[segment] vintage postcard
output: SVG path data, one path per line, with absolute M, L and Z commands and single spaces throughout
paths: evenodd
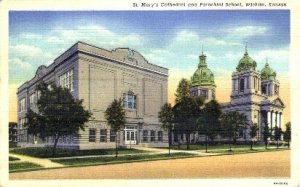
M 47 0 L 43 2 L 13 0 L 0 2 L 1 8 L 1 87 L 3 108 L 1 112 L 1 180 L 1 186 L 82 186 L 88 184 L 94 186 L 153 186 L 178 185 L 203 186 L 296 186 L 300 185 L 299 177 L 298 144 L 297 97 L 299 89 L 297 56 L 299 23 L 296 10 L 298 3 L 290 1 L 179 1 L 118 1 L 112 2 L 80 1 L 76 2 Z

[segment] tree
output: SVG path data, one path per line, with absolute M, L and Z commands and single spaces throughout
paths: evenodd
M 267 149 L 268 141 L 269 138 L 271 134 L 270 133 L 269 127 L 267 122 L 264 123 L 263 137 L 265 145 L 265 149 Z
M 191 97 L 190 96 L 190 85 L 191 85 L 190 81 L 187 81 L 189 80 L 182 78 L 184 79 L 181 79 L 177 88 L 175 95 L 176 96 L 175 103 L 177 103 L 181 102 L 183 98 Z
M 40 94 L 40 98 L 38 99 L 37 104 L 38 112 L 31 111 L 30 109 L 26 115 L 27 121 L 25 125 L 28 129 L 29 134 L 37 135 L 43 140 L 47 137 L 54 137 L 54 143 L 52 151 L 52 155 L 55 155 L 56 148 L 58 140 L 63 136 L 73 135 L 78 133 L 79 129 L 84 130 L 84 124 L 88 121 L 92 114 L 88 111 L 82 106 L 83 100 L 74 99 L 70 92 L 68 88 L 63 88 L 54 84 L 41 83 L 37 86 L 37 90 Z
M 244 114 L 234 111 L 232 112 L 230 112 L 222 114 L 220 118 L 221 118 L 221 121 L 222 127 L 225 132 L 225 136 L 227 136 L 229 140 L 229 151 L 233 151 L 231 149 L 231 142 L 236 143 L 237 137 L 238 137 L 238 133 L 242 130 L 248 125 L 246 117 Z
M 210 102 L 206 103 L 202 112 L 202 114 L 198 120 L 199 129 L 204 133 L 205 137 L 206 153 L 207 151 L 207 147 L 208 141 L 207 142 L 208 137 L 211 141 L 212 144 L 213 142 L 215 137 L 217 136 L 220 129 L 220 121 L 221 111 L 219 103 L 215 100 L 211 100 Z
M 17 128 L 18 124 L 15 122 L 9 122 L 9 147 L 18 145 L 16 144 L 17 134 Z
M 195 122 L 196 120 L 196 115 L 199 111 L 199 107 L 197 105 L 198 100 L 195 99 L 191 97 L 190 92 L 190 82 L 186 79 L 181 79 L 178 86 L 176 90 L 176 95 L 175 104 L 173 108 L 174 120 L 174 130 L 177 132 L 183 133 L 186 135 L 187 149 L 189 149 L 190 139 L 190 135 L 191 133 L 196 131 L 197 127 Z
M 251 146 L 250 150 L 253 150 L 253 141 L 254 143 L 253 139 L 257 136 L 258 126 L 255 122 L 250 128 L 250 132 L 251 142 Z
M 277 150 L 279 147 L 279 143 L 278 143 L 281 138 L 282 131 L 280 127 L 276 126 L 275 125 L 274 134 L 274 138 L 277 142 Z
M 175 130 L 185 134 L 186 135 L 187 149 L 189 149 L 190 141 L 190 137 L 191 133 L 196 131 L 197 129 L 196 123 L 197 115 L 199 111 L 199 107 L 197 105 L 196 100 L 189 96 L 181 99 L 181 101 L 175 104 L 174 108 L 173 106 L 174 117 L 175 127 L 174 125 Z
M 122 104 L 122 100 L 120 99 L 118 100 L 114 99 L 112 103 L 108 106 L 105 112 L 105 117 L 107 121 L 108 125 L 110 125 L 112 131 L 116 132 L 116 136 L 120 130 L 124 128 L 126 121 L 125 116 L 126 118 L 126 114 Z M 118 156 L 118 145 L 117 136 L 115 140 L 116 146 L 115 150 L 116 156 L 117 158 Z
M 162 106 L 160 111 L 159 112 L 159 120 L 162 124 L 162 128 L 167 131 L 168 131 L 168 136 L 169 152 L 169 156 L 170 154 L 171 138 L 171 134 L 173 127 L 173 123 L 174 117 L 171 104 L 167 103 Z
M 291 122 L 289 122 L 285 124 L 286 128 L 286 129 L 284 133 L 284 139 L 287 143 L 288 141 L 288 148 L 290 148 L 291 134 Z

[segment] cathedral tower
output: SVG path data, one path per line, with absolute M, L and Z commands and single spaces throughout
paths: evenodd
M 236 68 L 236 72 L 233 72 L 232 77 L 232 91 L 231 96 L 232 102 L 238 102 L 243 101 L 243 103 L 245 99 L 250 100 L 254 99 L 253 96 L 258 96 L 258 98 L 261 94 L 261 78 L 260 74 L 256 69 L 257 64 L 249 55 L 247 50 L 247 46 L 246 46 L 244 55 L 240 60 L 237 67 Z
M 199 57 L 199 60 L 198 69 L 196 70 L 191 78 L 191 88 L 190 90 L 191 94 L 193 97 L 198 96 L 202 96 L 205 98 L 205 102 L 208 102 L 214 99 L 215 99 L 215 90 L 216 86 L 214 80 L 214 76 L 211 70 L 207 67 L 206 60 L 206 55 L 203 54 L 203 51 L 202 53 Z
M 276 72 L 272 69 L 270 67 L 268 63 L 267 61 L 264 67 L 261 71 L 261 77 L 262 83 L 261 81 L 262 94 L 263 94 L 269 97 L 275 96 L 279 96 L 279 81 L 276 80 Z

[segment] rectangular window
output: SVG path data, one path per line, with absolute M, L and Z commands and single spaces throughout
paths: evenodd
M 129 109 L 136 109 L 136 95 L 134 95 L 130 93 L 131 94 L 127 93 L 129 94 L 124 94 L 123 97 L 123 104 L 124 108 Z
M 208 91 L 206 90 L 201 90 L 201 95 L 206 99 L 208 99 Z
M 242 79 L 240 79 L 240 92 L 244 92 L 245 85 L 245 81 L 242 77 Z
M 19 103 L 20 108 L 20 112 L 26 111 L 26 99 L 24 98 L 20 100 L 20 105 Z
M 148 131 L 147 130 L 143 130 L 143 142 L 148 142 Z
M 39 100 L 41 95 L 41 91 L 38 90 L 36 93 L 37 94 L 36 98 L 37 96 L 37 100 Z
M 32 93 L 29 98 L 30 107 L 31 106 L 33 106 L 35 104 L 36 100 L 36 94 L 34 93 Z
M 74 78 L 73 69 L 70 70 L 60 76 L 59 77 L 59 85 L 64 88 L 68 88 L 71 91 L 73 91 L 74 87 Z
M 265 94 L 266 94 L 266 86 L 262 86 L 262 93 Z
M 96 140 L 96 130 L 94 129 L 89 129 L 89 142 L 95 142 Z
M 158 141 L 162 142 L 163 140 L 163 132 L 162 131 L 158 131 Z
M 153 142 L 155 141 L 155 131 L 153 130 L 151 130 L 150 135 L 150 141 Z
M 249 79 L 251 77 L 246 77 L 246 86 L 248 90 L 250 88 L 250 84 Z
M 100 132 L 100 142 L 106 142 L 107 140 L 107 129 L 101 129 Z
M 22 129 L 23 128 L 25 123 L 26 123 L 26 118 L 20 118 L 19 123 L 19 129 Z
M 111 130 L 110 131 L 110 142 L 115 142 L 116 140 L 116 132 Z
M 279 86 L 277 85 L 275 85 L 275 95 L 279 95 Z
M 244 130 L 242 129 L 240 129 L 238 133 L 239 138 L 243 138 L 244 136 Z
M 235 89 L 235 80 L 232 80 L 232 87 L 234 91 Z

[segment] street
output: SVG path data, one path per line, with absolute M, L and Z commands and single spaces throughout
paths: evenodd
M 290 177 L 290 150 L 278 151 L 231 155 L 219 156 L 214 156 L 180 159 L 142 162 L 119 164 L 82 167 L 76 167 L 56 169 L 50 169 L 37 171 L 14 173 L 10 173 L 10 179 L 132 179 L 173 178 L 239 178 L 260 177 L 258 178 Z

